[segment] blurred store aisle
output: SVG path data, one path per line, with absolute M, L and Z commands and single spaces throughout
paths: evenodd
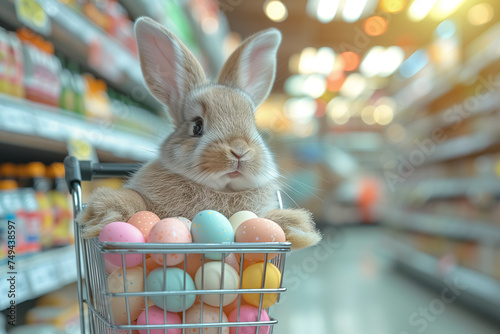
M 437 334 L 499 334 L 500 325 L 489 322 L 456 303 L 448 304 L 440 315 L 430 313 L 427 320 L 417 312 L 429 307 L 434 300 L 440 297 L 440 291 L 430 289 L 419 282 L 394 270 L 389 260 L 383 257 L 383 232 L 377 227 L 366 228 L 348 228 L 341 230 L 334 236 L 335 230 L 331 229 L 325 233 L 325 239 L 321 245 L 315 248 L 291 254 L 287 262 L 287 275 L 284 284 L 290 289 L 272 314 L 280 321 L 274 333 L 279 334 L 366 334 L 412 334 L 416 333 Z

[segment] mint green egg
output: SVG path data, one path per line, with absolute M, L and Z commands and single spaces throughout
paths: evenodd
M 165 276 L 162 268 L 156 268 L 148 275 L 146 283 L 147 291 L 176 291 L 195 290 L 194 282 L 190 275 L 178 268 L 166 268 Z M 170 312 L 181 312 L 190 308 L 194 304 L 196 297 L 195 293 L 188 295 L 184 295 L 150 296 L 150 300 L 157 306 Z M 184 290 L 184 273 L 186 277 L 186 285 Z
M 192 231 L 193 242 L 198 243 L 230 243 L 234 242 L 234 232 L 231 224 L 225 216 L 218 212 L 213 210 L 205 210 L 197 214 L 193 219 L 191 233 Z M 222 260 L 222 253 L 206 253 L 205 255 L 208 259 L 215 260 Z

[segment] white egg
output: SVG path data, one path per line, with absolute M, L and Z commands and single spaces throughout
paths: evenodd
M 255 218 L 259 218 L 258 217 L 255 213 L 248 211 L 239 211 L 232 215 L 229 219 L 234 231 L 236 231 L 240 224 L 249 219 Z

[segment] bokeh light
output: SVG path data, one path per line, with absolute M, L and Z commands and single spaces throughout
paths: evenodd
M 276 0 L 271 0 L 273 1 L 269 1 L 264 4 L 264 9 L 267 16 L 270 20 L 277 22 L 281 22 L 285 20 L 287 18 L 288 14 L 286 6 L 280 1 Z
M 431 18 L 432 18 L 437 21 L 441 21 L 445 19 L 454 13 L 465 1 L 466 0 L 439 0 L 432 9 L 431 13 L 430 14 Z
M 373 116 L 374 116 L 375 122 L 381 125 L 387 125 L 391 123 L 393 119 L 394 115 L 394 111 L 392 107 L 388 105 L 384 104 L 383 104 L 381 105 L 380 105 L 375 108 Z
M 364 31 L 370 36 L 379 36 L 383 34 L 387 31 L 388 24 L 387 20 L 382 17 L 378 16 L 372 16 L 365 20 L 364 25 Z
M 343 60 L 344 64 L 344 70 L 348 72 L 353 71 L 357 69 L 360 63 L 360 56 L 356 53 L 351 51 L 347 51 L 340 54 L 339 57 Z
M 409 19 L 415 22 L 418 22 L 422 20 L 426 17 L 437 2 L 439 0 L 414 0 L 414 1 L 410 7 L 409 6 L 408 15 Z
M 468 11 L 467 18 L 470 23 L 477 26 L 486 24 L 492 20 L 494 14 L 494 10 L 491 4 L 487 3 L 481 3 L 474 6 Z
M 340 97 L 336 97 L 330 101 L 327 105 L 327 112 L 329 116 L 336 124 L 340 125 L 344 125 L 349 121 L 350 117 L 349 106 L 346 100 Z
M 406 4 L 406 0 L 381 0 L 380 5 L 383 10 L 389 13 L 397 13 L 403 10 Z
M 364 123 L 368 125 L 373 125 L 376 123 L 374 117 L 375 107 L 371 105 L 367 106 L 361 111 L 361 118 Z
M 406 135 L 406 131 L 402 125 L 398 124 L 392 124 L 387 128 L 386 133 L 386 135 L 390 141 L 395 143 L 399 143 L 405 139 Z

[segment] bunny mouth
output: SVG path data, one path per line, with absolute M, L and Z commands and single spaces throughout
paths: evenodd
M 241 175 L 242 174 L 238 171 L 236 171 L 226 174 L 231 178 L 235 178 Z

